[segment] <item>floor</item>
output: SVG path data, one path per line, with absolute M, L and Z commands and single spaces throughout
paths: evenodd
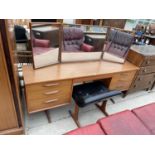
M 40 112 L 35 114 L 28 115 L 25 108 L 25 131 L 27 135 L 60 135 L 77 128 L 76 124 L 74 122 L 70 116 L 68 112 L 68 110 L 73 109 L 74 104 L 72 100 L 72 103 L 68 106 L 63 107 L 51 110 L 50 111 L 50 116 L 52 119 L 52 123 L 49 124 L 47 120 L 46 116 L 44 112 Z M 155 88 L 151 91 L 141 91 L 130 94 L 123 98 L 120 96 L 112 97 L 115 102 L 115 104 L 113 104 L 109 99 L 107 106 L 107 111 L 110 115 L 111 114 L 122 111 L 127 109 L 131 109 L 142 106 L 143 105 L 148 104 L 152 102 L 155 102 Z M 90 106 L 80 109 L 80 113 L 79 118 L 80 124 L 83 126 L 93 123 L 94 123 L 100 118 L 101 118 L 105 117 L 103 113 L 97 109 L 95 105 L 90 105 Z M 24 106 L 25 107 L 25 103 Z

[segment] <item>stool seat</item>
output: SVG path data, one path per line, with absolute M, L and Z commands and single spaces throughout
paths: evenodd
M 103 82 L 99 81 L 95 81 L 97 82 L 86 83 L 81 85 L 74 86 L 73 90 L 73 94 L 72 96 L 74 100 L 79 107 L 84 107 L 88 105 L 93 103 L 93 104 L 101 101 L 110 97 L 121 94 L 123 92 L 115 90 L 112 91 L 108 89 L 108 88 L 104 86 Z

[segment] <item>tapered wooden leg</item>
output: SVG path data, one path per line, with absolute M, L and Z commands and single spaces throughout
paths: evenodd
M 106 116 L 110 115 L 106 112 L 106 105 L 107 101 L 103 101 L 101 106 L 97 104 L 95 104 Z
M 52 122 L 51 119 L 50 115 L 48 110 L 46 110 L 44 111 L 48 121 L 48 123 L 51 123 Z
M 78 127 L 81 127 L 79 121 L 78 120 L 79 108 L 77 104 L 75 104 L 74 112 L 73 113 L 70 109 L 69 112 L 74 121 Z
M 115 102 L 111 97 L 110 99 L 113 104 L 115 104 Z

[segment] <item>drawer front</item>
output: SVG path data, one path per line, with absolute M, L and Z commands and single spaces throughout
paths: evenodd
M 68 86 L 68 87 L 72 85 L 72 81 L 70 80 L 66 80 L 68 81 L 62 81 L 48 82 L 35 84 L 31 85 L 27 85 L 26 88 L 28 92 L 34 93 L 36 91 L 52 90 L 53 90 L 67 86 Z
M 152 86 L 155 80 L 155 74 L 149 74 L 147 75 L 138 75 L 135 80 L 133 84 L 131 85 L 131 89 L 133 89 L 133 88 L 138 90 L 139 89 L 144 89 L 148 88 Z
M 146 57 L 142 64 L 142 66 L 150 66 L 155 65 L 155 58 L 147 57 Z
M 109 89 L 112 90 L 122 90 L 120 91 L 128 90 L 131 84 L 136 73 L 136 71 L 131 71 L 133 72 L 121 73 L 114 76 L 113 77 L 111 82 L 110 83 Z
M 71 99 L 72 85 L 72 81 L 70 80 L 66 81 L 63 81 L 49 82 L 37 84 L 30 85 L 26 86 L 26 96 L 28 109 L 29 113 L 36 111 L 41 111 L 41 108 L 46 109 L 51 108 L 57 106 L 63 105 L 69 103 Z M 49 104 L 44 104 L 47 103 Z M 68 103 L 65 103 L 66 102 Z
M 53 97 L 48 97 L 44 99 L 30 100 L 28 103 L 28 109 L 29 113 L 32 113 L 45 110 L 48 109 L 49 109 L 61 106 L 70 104 L 70 96 L 57 96 Z
M 145 67 L 141 67 L 139 71 L 139 74 L 143 74 L 154 73 L 155 71 L 155 66 L 149 66 Z
M 28 91 L 27 89 L 28 94 L 27 95 L 27 100 L 41 99 L 44 98 L 55 96 L 66 95 L 67 97 L 68 93 L 70 95 L 72 87 L 70 86 L 72 85 L 67 85 L 69 86 L 65 86 L 50 88 L 46 90 L 39 90 L 38 92 L 38 90 L 31 92 L 33 91 Z

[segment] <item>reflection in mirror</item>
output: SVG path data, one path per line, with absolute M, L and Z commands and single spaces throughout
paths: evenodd
M 92 26 L 76 25 L 73 25 L 69 26 L 64 26 L 63 31 L 62 53 L 61 57 L 62 61 L 62 62 L 66 62 L 71 61 L 69 62 L 78 61 L 99 60 L 101 59 L 101 56 L 105 38 L 106 28 L 101 27 L 97 26 Z M 101 33 L 97 33 L 99 32 L 99 29 L 105 29 L 104 34 L 102 30 Z M 93 33 L 93 31 L 96 27 L 96 32 Z M 89 30 L 89 34 L 88 32 Z
M 60 46 L 61 32 L 60 34 L 61 28 L 61 24 L 57 23 L 37 23 L 32 23 L 30 24 L 31 32 L 31 42 L 32 46 L 33 58 L 34 68 L 38 68 L 50 65 L 55 64 L 59 62 L 60 54 Z
M 113 29 L 109 29 L 107 35 L 107 40 L 105 46 L 104 44 L 104 48 L 103 59 L 109 61 L 121 63 L 124 63 L 127 56 L 129 50 L 133 42 L 134 38 L 134 36 L 133 35 L 126 32 L 121 31 L 119 30 Z
M 30 44 L 30 31 L 28 26 L 29 20 L 22 19 L 8 19 L 7 21 L 10 43 L 15 60 L 19 67 L 24 66 L 22 65 L 32 64 L 32 52 Z

